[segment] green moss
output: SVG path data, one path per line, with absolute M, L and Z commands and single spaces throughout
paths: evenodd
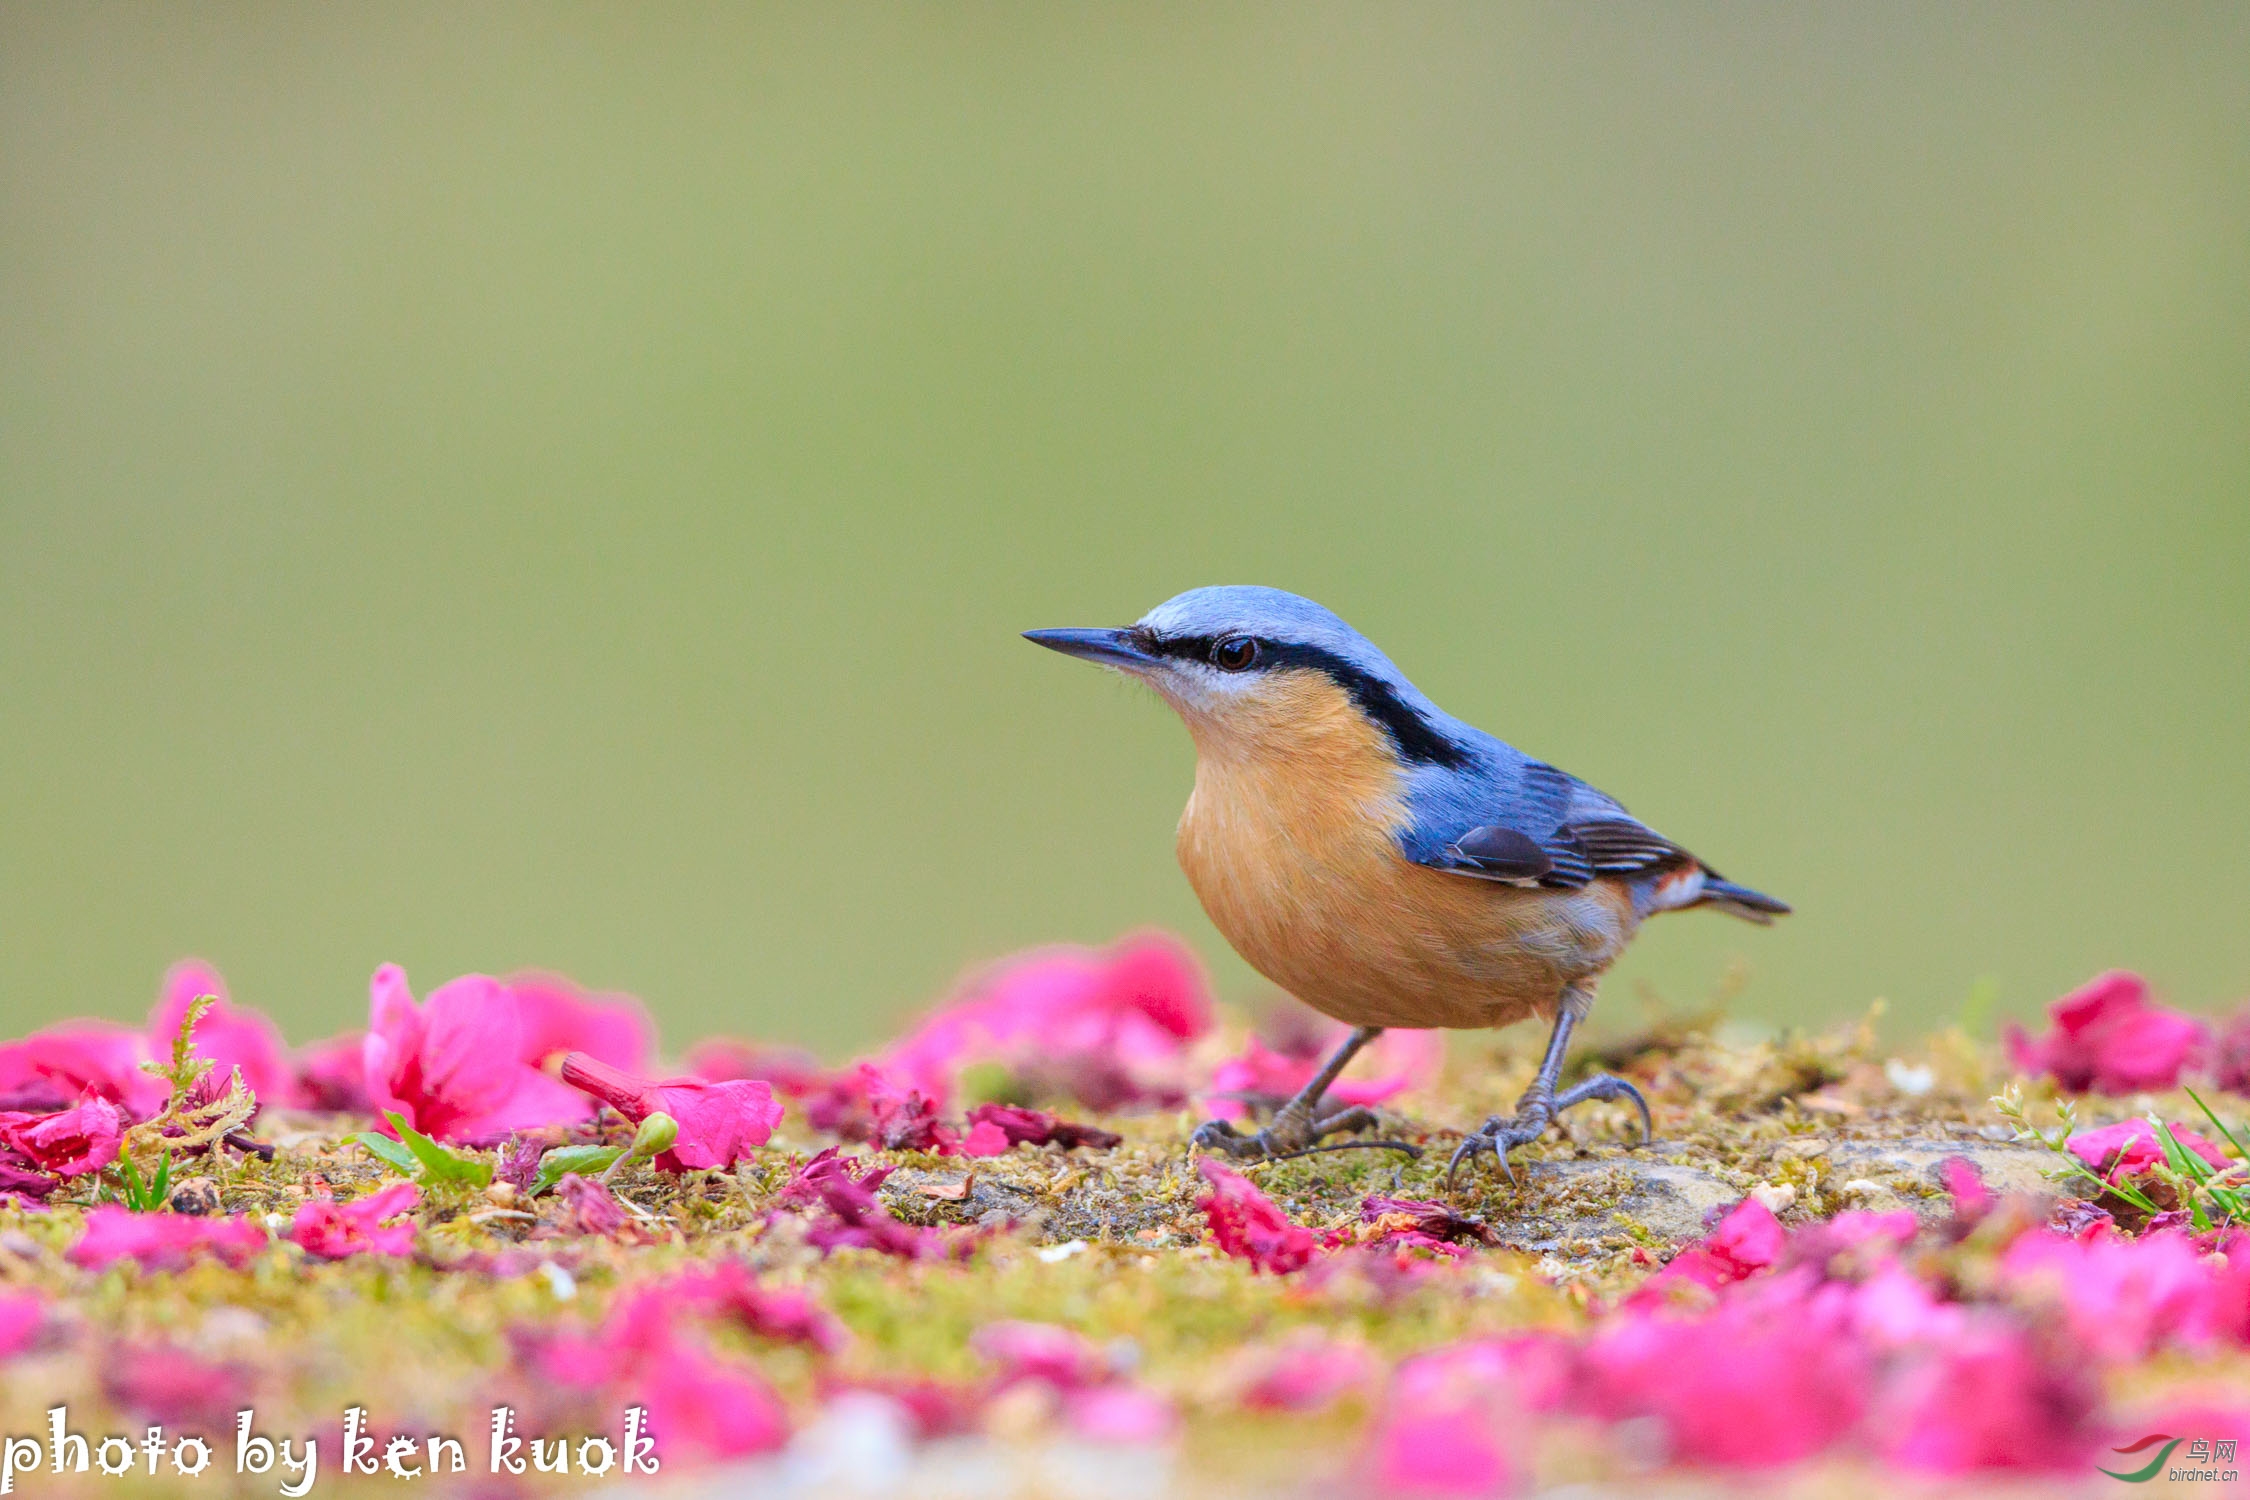
M 1316 1417 L 1246 1416 L 1229 1404 L 1225 1371 L 1241 1349 L 1312 1326 L 1394 1358 L 1465 1337 L 1580 1325 L 1589 1303 L 1623 1295 L 1699 1227 L 1702 1201 L 1663 1201 L 1649 1171 L 1660 1164 L 1720 1204 L 1762 1182 L 1795 1194 L 1788 1218 L 1845 1207 L 1839 1152 L 1860 1141 L 1969 1138 L 1997 1123 L 1983 1097 L 1999 1079 L 1994 1060 L 1954 1037 L 1931 1044 L 1936 1086 L 1910 1098 L 1889 1083 L 1866 1028 L 1723 1045 L 1704 1027 L 1657 1027 L 1601 1048 L 1602 1064 L 1636 1079 L 1656 1108 L 1658 1144 L 1633 1150 L 1634 1118 L 1623 1107 L 1587 1107 L 1514 1159 L 1514 1184 L 1482 1157 L 1449 1196 L 1444 1175 L 1459 1129 L 1496 1110 L 1528 1079 L 1530 1059 L 1517 1047 L 1460 1048 L 1448 1085 L 1384 1118 L 1384 1134 L 1425 1148 L 1420 1158 L 1352 1150 L 1243 1168 L 1293 1219 L 1320 1234 L 1351 1235 L 1368 1194 L 1443 1200 L 1490 1225 L 1504 1245 L 1401 1277 L 1348 1272 L 1272 1277 L 1217 1252 L 1205 1232 L 1187 1114 L 1101 1119 L 1125 1141 L 1107 1153 L 1025 1149 L 984 1160 L 892 1153 L 882 1200 L 899 1219 L 974 1239 L 967 1260 L 910 1263 L 859 1250 L 823 1256 L 806 1244 L 802 1215 L 775 1212 L 774 1199 L 804 1158 L 828 1143 L 792 1120 L 771 1148 L 731 1173 L 662 1174 L 641 1163 L 619 1170 L 610 1187 L 641 1215 L 616 1239 L 577 1233 L 562 1202 L 445 1186 L 425 1193 L 416 1257 L 321 1264 L 279 1240 L 243 1270 L 205 1263 L 174 1275 L 68 1265 L 85 1204 L 0 1209 L 0 1278 L 50 1299 L 70 1333 L 61 1349 L 0 1366 L 0 1432 L 35 1432 L 58 1400 L 86 1430 L 121 1428 L 125 1415 L 105 1409 L 100 1370 L 109 1347 L 172 1343 L 247 1374 L 266 1431 L 321 1430 L 349 1403 L 369 1405 L 379 1425 L 474 1434 L 508 1375 L 516 1335 L 594 1322 L 620 1288 L 719 1256 L 743 1259 L 767 1284 L 810 1287 L 852 1335 L 827 1376 L 975 1380 L 985 1372 L 971 1337 L 1000 1318 L 1064 1324 L 1117 1351 L 1187 1412 L 1181 1460 L 1218 1487 L 1342 1460 L 1365 1416 L 1353 1401 Z M 388 1166 L 347 1140 L 346 1122 L 260 1119 L 275 1155 L 180 1164 L 176 1177 L 213 1177 L 225 1210 L 282 1227 L 312 1193 L 355 1199 L 394 1179 Z M 825 1370 L 815 1355 L 724 1331 L 715 1347 L 760 1369 L 791 1404 L 809 1413 Z M 1892 1172 L 1883 1180 L 1911 1199 L 1935 1191 L 1928 1182 Z

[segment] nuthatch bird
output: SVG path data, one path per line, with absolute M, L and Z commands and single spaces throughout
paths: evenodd
M 1441 711 L 1372 644 L 1322 605 L 1276 589 L 1226 585 L 1183 592 L 1126 628 L 1031 630 L 1028 640 L 1129 674 L 1149 684 L 1183 718 L 1198 751 L 1194 787 L 1177 829 L 1177 857 L 1214 925 L 1256 970 L 1299 999 L 1356 1029 L 1309 1083 L 1252 1136 L 1214 1120 L 1196 1131 L 1197 1143 L 1241 1157 L 1297 1154 L 1332 1133 L 1370 1127 L 1365 1109 L 1323 1110 L 1326 1091 L 1353 1056 L 1384 1028 L 1493 1028 L 1536 1014 L 1554 1025 L 1539 1071 L 1511 1117 L 1493 1116 L 1461 1143 L 1450 1169 L 1486 1148 L 1512 1178 L 1506 1153 L 1541 1136 L 1560 1111 L 1589 1099 L 1632 1101 L 1650 1133 L 1648 1105 L 1631 1082 L 1602 1073 L 1557 1092 L 1569 1039 L 1594 1002 L 1599 981 L 1644 920 L 1657 912 L 1708 906 L 1763 925 L 1791 909 L 1784 902 L 1726 879 L 1591 786 Z

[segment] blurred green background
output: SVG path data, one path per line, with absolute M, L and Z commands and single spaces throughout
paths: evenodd
M 978 958 L 1155 923 L 1187 932 L 1235 997 L 1257 986 L 1201 917 L 1170 852 L 1192 765 L 1185 734 L 1153 698 L 1017 640 L 1027 626 L 1120 623 L 1191 584 L 1264 581 L 1337 607 L 1452 710 L 1589 778 L 1733 875 L 1794 899 L 1801 915 L 1768 933 L 1706 915 L 1655 924 L 1610 986 L 1697 1001 L 1747 961 L 1746 1016 L 1825 1021 L 1888 995 L 1901 1026 L 1949 1018 L 1982 975 L 2019 1014 L 2104 965 L 2143 967 L 2181 1004 L 2210 1009 L 2250 989 L 2250 9 L 2182 6 L 1328 7 L 61 7 L 12 3 L 0 19 L 0 940 L 8 1031 L 79 1011 L 137 1018 L 167 960 L 202 952 L 300 1038 L 363 1020 L 367 973 L 398 959 L 423 989 L 459 971 L 541 964 L 646 996 L 675 1045 L 714 1029 L 849 1049 L 877 1038 Z

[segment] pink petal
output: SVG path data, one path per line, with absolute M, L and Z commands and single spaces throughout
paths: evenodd
M 88 1211 L 84 1229 L 65 1257 L 76 1265 L 99 1268 L 127 1258 L 151 1270 L 178 1270 L 207 1253 L 235 1266 L 243 1265 L 268 1243 L 263 1230 L 243 1217 L 202 1218 L 166 1213 L 136 1213 L 118 1204 L 102 1204 Z
M 12 1357 L 30 1347 L 37 1339 L 45 1323 L 46 1303 L 39 1295 L 25 1293 L 0 1296 L 0 1359 Z
M 516 999 L 521 1030 L 519 1060 L 535 1067 L 564 1052 L 584 1052 L 629 1072 L 645 1071 L 654 1052 L 655 1027 L 638 998 L 622 993 L 587 993 L 566 977 L 528 971 L 509 976 L 505 984 Z

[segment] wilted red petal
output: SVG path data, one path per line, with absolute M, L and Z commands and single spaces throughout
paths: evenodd
M 807 1207 L 816 1210 L 805 1241 L 825 1253 L 844 1248 L 867 1248 L 908 1259 L 934 1258 L 946 1253 L 945 1240 L 935 1231 L 905 1224 L 891 1216 L 874 1194 L 891 1169 L 872 1166 L 855 1177 L 850 1162 L 831 1147 L 812 1158 L 774 1198 L 776 1209 Z
M 1215 1240 L 1228 1255 L 1249 1260 L 1257 1271 L 1290 1274 L 1310 1263 L 1319 1243 L 1312 1231 L 1294 1223 L 1243 1175 L 1206 1156 L 1197 1165 L 1210 1190 L 1197 1198 Z
M 1059 1145 L 1068 1150 L 1083 1146 L 1100 1150 L 1110 1149 L 1122 1143 L 1124 1137 L 1100 1128 L 1063 1120 L 1045 1111 L 1007 1104 L 987 1103 L 970 1109 L 966 1118 L 973 1131 L 988 1126 L 997 1131 L 1007 1144 Z M 970 1151 L 971 1155 L 988 1154 Z
M 100 1170 L 117 1158 L 126 1121 L 120 1106 L 90 1090 L 74 1108 L 43 1115 L 12 1113 L 0 1116 L 0 1137 L 37 1168 L 66 1178 Z
M 386 1227 L 383 1221 L 409 1213 L 419 1202 L 422 1193 L 417 1185 L 400 1181 L 354 1202 L 340 1204 L 326 1196 L 310 1199 L 300 1205 L 294 1217 L 290 1238 L 312 1255 L 322 1259 L 341 1259 L 363 1254 L 406 1256 L 414 1252 L 416 1231 L 411 1221 Z

